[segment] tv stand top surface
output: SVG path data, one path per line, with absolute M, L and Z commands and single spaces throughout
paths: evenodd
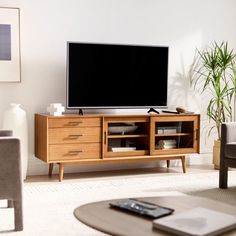
M 64 113 L 63 115 L 59 116 L 53 116 L 47 113 L 41 113 L 39 114 L 45 116 L 49 117 L 58 118 L 63 118 L 67 117 L 68 118 L 79 117 L 83 118 L 81 117 L 150 117 L 167 116 L 165 117 L 172 116 L 190 116 L 188 115 L 195 116 L 199 116 L 199 114 L 187 114 L 181 113 L 183 114 L 164 113 L 157 114 L 155 113 L 138 113 L 140 114 L 135 113 L 135 114 L 130 113 L 122 114 L 124 113 L 116 114 L 118 113 L 108 114 L 95 114 L 97 113 L 90 114 L 86 114 L 80 115 L 77 113 Z

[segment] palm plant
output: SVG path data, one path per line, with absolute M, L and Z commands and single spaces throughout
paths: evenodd
M 235 108 L 236 102 L 236 67 L 233 67 L 233 74 L 231 76 L 231 80 L 232 84 L 230 89 L 229 90 L 230 97 L 232 100 L 233 107 Z M 236 119 L 236 109 L 234 109 L 234 113 L 232 113 L 232 120 L 235 121 Z
M 191 79 L 191 84 L 195 87 L 201 87 L 201 92 L 210 91 L 211 97 L 208 103 L 207 110 L 207 115 L 215 124 L 210 128 L 209 133 L 215 128 L 217 129 L 218 139 L 220 139 L 220 130 L 222 122 L 232 121 L 233 115 L 232 103 L 235 102 L 236 80 L 236 74 L 235 63 L 236 55 L 233 50 L 229 50 L 227 42 L 222 42 L 220 45 L 215 42 L 213 44 L 202 51 L 197 50 L 198 58 L 198 67 L 195 71 L 194 75 Z

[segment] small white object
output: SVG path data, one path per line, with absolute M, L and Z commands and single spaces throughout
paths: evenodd
M 169 134 L 174 133 L 172 134 L 179 132 L 180 132 L 180 127 L 176 126 L 172 126 L 168 127 L 167 126 L 163 127 L 158 127 L 157 129 L 157 133 L 161 134 L 159 133 L 162 133 L 158 131 L 161 131 L 165 134 Z
M 51 114 L 49 115 L 58 116 L 62 115 L 62 111 L 63 112 L 65 111 L 65 107 L 61 105 L 63 104 L 58 103 L 52 103 L 47 107 L 47 111 Z
M 114 134 L 120 133 L 122 134 L 134 132 L 138 127 L 139 126 L 135 126 L 131 125 L 129 126 L 112 126 L 108 127 L 109 134 L 110 133 L 116 133 Z
M 162 128 L 158 128 L 157 130 L 157 134 L 163 134 L 164 132 Z
M 111 148 L 112 152 L 122 152 L 135 151 L 136 149 L 136 147 L 113 147 Z
M 164 129 L 163 132 L 165 134 L 172 134 L 177 133 L 177 129 L 175 128 L 171 128 L 167 129 Z
M 3 117 L 3 129 L 10 130 L 14 131 L 13 132 L 13 136 L 20 138 L 21 155 L 22 175 L 23 180 L 25 180 L 26 179 L 28 163 L 28 137 L 27 118 L 26 113 L 20 106 L 20 104 L 12 103 L 11 103 L 9 108 L 4 112 Z

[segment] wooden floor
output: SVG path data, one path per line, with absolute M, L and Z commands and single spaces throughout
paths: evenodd
M 95 179 L 103 179 L 110 178 L 108 179 L 115 178 L 131 178 L 139 176 L 139 177 L 157 175 L 163 176 L 171 174 L 175 174 L 179 175 L 180 174 L 184 174 L 182 171 L 182 167 L 171 167 L 168 169 L 165 167 L 158 167 L 154 168 L 131 169 L 121 170 L 100 171 L 92 172 L 69 173 L 64 173 L 64 177 L 63 182 L 68 182 L 87 181 L 92 181 Z M 27 176 L 27 179 L 24 181 L 28 183 L 36 182 L 40 183 L 40 182 L 44 183 L 53 182 L 58 182 L 58 175 L 53 173 L 52 177 L 45 175 L 31 176 Z M 192 165 L 192 166 L 186 168 L 186 174 L 191 173 L 198 173 L 218 171 L 213 168 L 213 165 Z

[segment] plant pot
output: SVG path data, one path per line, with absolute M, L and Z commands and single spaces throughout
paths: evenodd
M 220 160 L 220 140 L 214 140 L 213 153 L 213 159 L 214 169 L 219 170 Z

